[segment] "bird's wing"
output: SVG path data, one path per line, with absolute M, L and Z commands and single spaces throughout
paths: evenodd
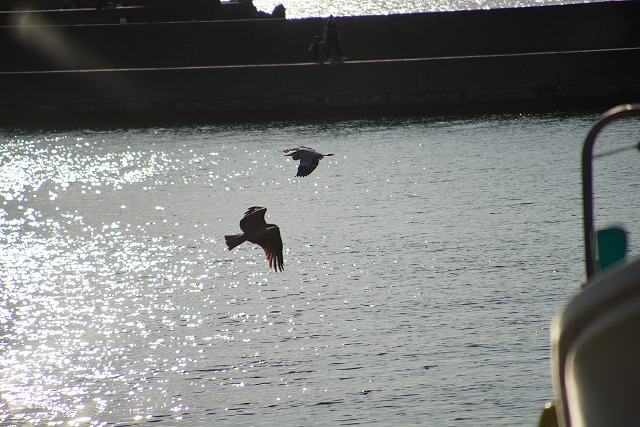
M 308 154 L 311 155 L 321 155 L 321 153 L 320 153 L 314 149 L 309 147 L 302 146 L 297 150 L 299 151 L 304 155 Z
M 273 224 L 269 224 L 265 230 L 253 235 L 250 241 L 259 245 L 263 248 L 270 267 L 276 271 L 283 271 L 284 267 L 283 254 L 283 245 L 279 228 Z
M 293 160 L 298 160 L 302 159 L 306 156 L 310 155 L 317 154 L 317 152 L 311 148 L 303 146 L 298 146 L 300 147 L 289 149 L 282 150 L 286 153 L 285 156 L 291 156 Z
M 240 227 L 242 231 L 248 234 L 252 234 L 258 230 L 266 228 L 265 214 L 267 209 L 263 207 L 254 206 L 249 208 L 240 222 Z
M 317 166 L 318 165 L 304 165 L 300 164 L 297 170 L 297 177 L 303 177 L 307 176 L 313 172 Z
M 314 151 L 313 153 L 308 152 L 304 152 L 300 159 L 300 164 L 298 168 L 297 176 L 307 176 L 319 165 L 319 161 L 323 156 Z
M 299 147 L 288 149 L 282 150 L 286 153 L 294 152 L 298 152 L 303 155 L 303 152 L 314 153 L 321 154 L 312 148 L 304 146 L 299 146 Z
M 288 156 L 294 156 L 295 161 L 299 159 L 295 156 L 299 156 L 303 151 L 314 150 L 304 146 L 299 146 L 299 147 L 282 150 L 286 153 L 290 153 L 285 155 Z

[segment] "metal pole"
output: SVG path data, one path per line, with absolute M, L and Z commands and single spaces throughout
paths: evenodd
M 585 140 L 582 153 L 582 176 L 583 198 L 583 220 L 585 247 L 586 274 L 588 279 L 596 272 L 595 235 L 593 205 L 593 149 L 596 138 L 602 129 L 608 124 L 613 121 L 623 117 L 636 116 L 640 115 L 640 104 L 624 104 L 610 109 L 601 115 L 590 131 Z

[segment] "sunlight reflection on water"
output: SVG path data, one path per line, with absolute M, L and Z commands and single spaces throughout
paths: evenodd
M 258 422 L 308 425 L 321 420 L 327 424 L 389 424 L 401 417 L 403 424 L 458 425 L 533 423 L 551 392 L 548 376 L 548 324 L 556 307 L 577 289 L 581 274 L 579 146 L 592 117 L 510 116 L 447 120 L 417 119 L 304 124 L 296 123 L 194 128 L 87 131 L 9 136 L 1 146 L 0 267 L 0 344 L 1 424 L 125 425 L 147 421 L 193 425 L 238 424 L 238 416 L 255 416 Z M 285 273 L 270 272 L 260 248 L 247 244 L 227 252 L 222 235 L 236 231 L 241 214 L 251 205 L 268 206 L 267 219 L 280 225 L 285 243 Z M 295 178 L 296 164 L 281 151 L 302 143 L 333 153 L 306 179 Z M 615 205 L 616 192 L 604 196 L 618 218 L 633 213 L 634 204 Z M 616 170 L 637 171 L 632 157 L 614 162 Z M 632 173 L 615 183 L 636 186 Z
M 266 12 L 271 13 L 276 5 L 281 4 L 285 5 L 287 18 L 294 19 L 312 17 L 326 17 L 331 14 L 338 16 L 380 15 L 463 10 L 504 8 L 515 7 L 525 7 L 546 5 L 569 4 L 594 2 L 595 0 L 506 0 L 499 1 L 489 0 L 395 0 L 343 1 L 337 2 L 329 0 L 254 0 L 253 2 L 257 9 Z

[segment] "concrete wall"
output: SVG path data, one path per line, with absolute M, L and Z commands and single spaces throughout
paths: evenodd
M 0 116 L 4 122 L 17 116 L 28 117 L 33 113 L 53 112 L 71 117 L 84 113 L 116 114 L 145 113 L 152 114 L 207 113 L 212 117 L 234 113 L 276 112 L 287 115 L 298 115 L 307 110 L 360 109 L 376 107 L 409 106 L 438 109 L 463 109 L 471 105 L 486 107 L 512 103 L 579 106 L 592 100 L 611 102 L 633 102 L 640 97 L 640 48 L 622 50 L 487 56 L 361 62 L 337 64 L 311 64 L 186 68 L 165 70 L 153 69 L 106 71 L 11 73 L 1 75 L 0 86 L 3 96 L 0 102 Z
M 96 10 L 97 0 L 85 0 L 83 4 L 77 6 L 65 5 L 63 0 L 43 0 L 38 8 L 32 8 L 27 5 L 19 6 L 14 9 L 8 8 L 7 0 L 1 0 L 0 5 L 0 26 L 14 26 L 17 22 L 36 23 L 48 23 L 48 25 L 82 25 L 105 24 L 118 24 L 122 17 L 130 23 L 143 23 L 209 21 L 218 20 L 263 18 L 270 17 L 269 13 L 258 11 L 251 3 L 236 1 L 226 1 L 222 4 L 213 0 L 184 1 L 164 0 L 118 0 L 119 8 Z
M 324 18 L 297 20 L 270 19 L 258 20 L 135 24 L 47 26 L 45 22 L 25 22 L 34 26 L 0 26 L 0 54 L 6 60 L 0 61 L 0 71 L 51 70 L 268 64 L 288 64 L 308 61 L 307 48 L 313 36 L 322 34 Z M 423 58 L 448 56 L 567 51 L 640 46 L 640 32 L 635 21 L 640 14 L 640 1 L 616 1 L 611 2 L 557 6 L 399 15 L 339 18 L 344 53 L 352 60 Z
M 606 107 L 622 102 L 636 102 L 640 96 L 640 32 L 633 28 L 640 9 L 640 2 L 623 1 L 569 6 L 370 17 L 340 18 L 345 53 L 351 58 L 346 63 L 321 65 L 305 62 L 309 40 L 321 31 L 325 19 L 228 21 L 126 25 L 55 26 L 43 25 L 0 28 L 0 55 L 7 60 L 0 61 L 0 123 L 10 126 L 37 118 L 73 119 L 81 117 L 132 116 L 169 117 L 198 114 L 208 118 L 268 114 L 295 116 L 384 108 L 396 110 L 410 108 L 458 111 L 471 107 L 483 110 L 518 104 L 521 108 L 535 105 L 579 107 L 596 101 Z

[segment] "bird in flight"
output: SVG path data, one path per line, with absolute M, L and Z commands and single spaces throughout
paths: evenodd
M 333 156 L 333 154 L 322 154 L 309 147 L 299 146 L 300 147 L 282 150 L 286 153 L 286 156 L 291 156 L 293 160 L 301 160 L 297 172 L 297 177 L 303 177 L 307 176 L 314 171 L 323 157 L 328 156 Z
M 254 206 L 249 208 L 240 222 L 240 226 L 242 233 L 224 236 L 229 250 L 231 250 L 245 241 L 260 245 L 264 251 L 270 268 L 274 268 L 275 272 L 283 271 L 284 267 L 283 254 L 283 245 L 279 228 L 276 224 L 267 224 L 265 220 L 265 214 L 268 209 L 264 207 Z

